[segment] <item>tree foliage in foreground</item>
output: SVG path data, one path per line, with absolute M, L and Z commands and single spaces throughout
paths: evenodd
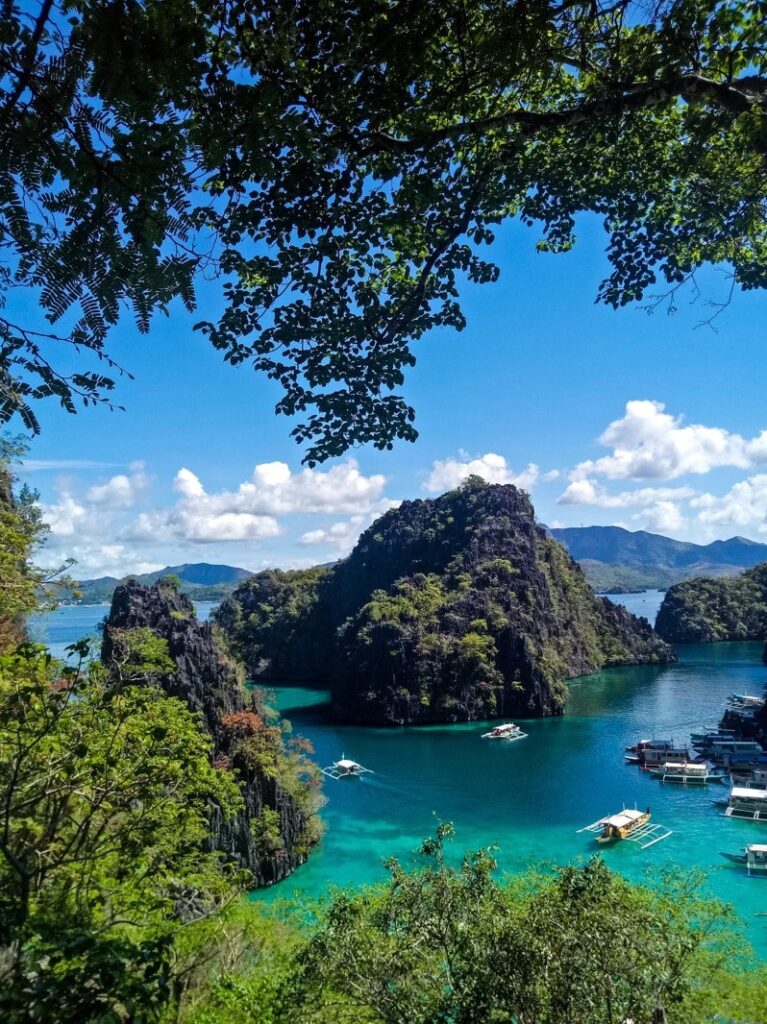
M 60 670 L 40 648 L 26 647 L 0 658 L 0 1017 L 10 1023 L 153 1021 L 173 996 L 175 944 L 181 929 L 218 912 L 237 891 L 237 877 L 222 871 L 219 857 L 202 850 L 208 834 L 208 806 L 213 800 L 231 815 L 242 802 L 233 776 L 211 765 L 210 742 L 184 704 L 146 683 L 159 664 L 157 651 L 134 651 L 132 675 L 124 664 L 120 678 L 109 679 L 99 667 Z
M 0 411 L 5 418 L 19 411 L 34 428 L 33 401 L 53 395 L 72 411 L 77 394 L 87 402 L 107 398 L 115 380 L 105 343 L 123 305 L 132 305 L 140 330 L 176 296 L 193 307 L 196 274 L 219 275 L 226 301 L 220 319 L 200 325 L 231 363 L 248 361 L 282 385 L 278 411 L 299 417 L 293 432 L 315 462 L 367 440 L 381 448 L 414 436 L 413 411 L 399 393 L 415 342 L 434 326 L 464 327 L 459 295 L 462 281 L 493 282 L 499 273 L 484 251 L 499 224 L 514 217 L 538 229 L 541 249 L 557 253 L 572 247 L 577 213 L 592 210 L 604 220 L 611 270 L 598 295 L 613 306 L 646 298 L 656 286 L 670 296 L 704 264 L 730 264 L 741 288 L 762 288 L 767 281 L 767 4 L 762 0 L 596 0 L 480 0 L 301 0 L 287 5 L 268 0 L 40 0 L 6 4 L 0 32 L 0 295 L 22 285 L 37 288 L 48 324 L 35 325 L 7 310 L 0 315 Z M 64 340 L 101 358 L 96 370 L 58 356 Z
M 319 928 L 299 957 L 300 968 L 291 984 L 297 1018 L 303 1021 L 372 1022 L 379 1024 L 608 1024 L 629 1020 L 642 1024 L 664 1021 L 693 1024 L 711 1020 L 732 980 L 723 972 L 728 959 L 721 927 L 729 918 L 723 906 L 700 898 L 700 878 L 666 879 L 664 884 L 652 889 L 628 883 L 596 857 L 581 868 L 566 867 L 553 876 L 525 876 L 504 887 L 492 879 L 493 861 L 487 850 L 466 857 L 458 870 L 446 864 L 444 843 L 453 830 L 444 824 L 421 848 L 429 861 L 424 870 L 407 870 L 395 861 L 390 863 L 391 878 L 387 885 L 360 894 L 342 893 L 335 898 Z M 765 977 L 755 975 L 764 993 Z

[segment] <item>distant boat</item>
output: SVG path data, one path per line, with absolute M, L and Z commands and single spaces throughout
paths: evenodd
M 721 855 L 734 862 L 745 866 L 749 875 L 753 873 L 763 873 L 767 874 L 767 845 L 763 844 L 749 844 L 744 849 L 744 853 L 731 853 L 722 851 Z
M 710 745 L 714 740 L 735 739 L 737 735 L 735 730 L 718 728 L 709 730 L 703 733 L 692 733 L 690 739 L 693 746 L 697 748 L 704 748 Z
M 364 767 L 360 764 L 350 759 L 347 759 L 343 753 L 341 759 L 322 769 L 323 773 L 330 778 L 337 779 L 345 777 L 358 777 L 365 773 L 372 773 L 372 770 Z
M 647 769 L 664 782 L 672 782 L 684 785 L 704 785 L 711 781 L 727 778 L 724 773 L 711 774 L 708 765 L 704 763 L 667 761 L 661 766 Z
M 527 734 L 524 733 L 519 726 L 513 723 L 506 723 L 492 728 L 488 733 L 482 734 L 482 738 L 514 740 L 526 738 Z

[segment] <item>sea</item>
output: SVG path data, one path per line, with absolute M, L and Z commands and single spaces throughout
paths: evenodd
M 669 737 L 684 744 L 692 731 L 717 725 L 726 697 L 733 692 L 762 693 L 767 683 L 767 668 L 761 661 L 762 643 L 679 646 L 675 665 L 614 668 L 570 682 L 569 703 L 564 717 L 519 721 L 528 737 L 514 742 L 482 740 L 481 735 L 493 722 L 411 728 L 376 728 L 340 725 L 330 720 L 327 691 L 292 686 L 273 688 L 274 699 L 297 733 L 312 741 L 317 762 L 324 767 L 345 754 L 373 771 L 361 777 L 325 781 L 324 834 L 318 849 L 289 879 L 252 897 L 267 902 L 284 897 L 305 901 L 325 895 L 335 887 L 358 886 L 385 879 L 388 857 L 410 864 L 420 843 L 442 820 L 454 823 L 453 855 L 457 861 L 464 850 L 495 846 L 500 876 L 535 867 L 582 863 L 599 850 L 610 866 L 636 881 L 658 879 L 663 871 L 703 874 L 703 891 L 734 905 L 757 956 L 767 961 L 767 878 L 752 877 L 723 858 L 720 851 L 739 851 L 749 842 L 767 842 L 767 824 L 727 819 L 713 801 L 727 798 L 725 786 L 686 787 L 665 783 L 625 762 L 625 747 L 644 737 Z M 651 808 L 652 820 L 671 830 L 670 837 L 644 850 L 628 841 L 601 848 L 583 827 L 625 807 Z M 108 606 L 66 607 L 31 620 L 32 633 L 61 657 L 67 644 L 87 634 L 96 635 Z M 654 591 L 610 597 L 653 622 L 663 595 Z M 197 615 L 206 618 L 214 605 L 201 602 Z

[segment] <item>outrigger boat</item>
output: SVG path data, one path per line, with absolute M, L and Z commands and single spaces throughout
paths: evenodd
M 364 767 L 355 761 L 347 759 L 343 753 L 341 759 L 322 769 L 323 773 L 330 778 L 337 779 L 347 777 L 358 777 L 365 773 L 372 773 L 372 770 Z
M 732 764 L 740 761 L 757 760 L 764 752 L 760 744 L 752 740 L 741 740 L 724 739 L 713 741 L 707 749 L 707 756 L 716 763 L 728 767 Z
M 716 781 L 727 778 L 723 773 L 711 773 L 707 764 L 703 763 L 667 761 L 662 766 L 648 768 L 649 772 L 659 778 L 664 782 L 672 782 L 687 785 L 704 785 L 711 781 Z
M 767 845 L 763 844 L 749 844 L 744 848 L 744 852 L 736 854 L 727 852 L 721 852 L 722 856 L 736 863 L 744 865 L 749 875 L 753 872 L 762 873 L 767 873 Z
M 642 812 L 635 808 L 623 810 L 619 813 L 602 818 L 577 832 L 586 831 L 596 835 L 598 842 L 605 843 L 617 840 L 623 840 L 639 843 L 642 850 L 669 837 L 673 832 L 660 824 L 650 824 L 651 813 L 649 808 Z
M 525 738 L 528 735 L 524 733 L 519 726 L 513 723 L 507 723 L 494 727 L 480 738 L 501 739 L 514 740 Z
M 730 779 L 733 785 L 738 786 L 743 786 L 754 789 L 767 789 L 767 770 L 763 767 L 753 767 L 743 771 L 739 771 L 733 766 L 731 766 L 730 775 Z
M 725 816 L 763 822 L 767 822 L 767 789 L 760 789 L 737 786 L 733 786 L 728 801 L 714 801 L 715 806 L 726 806 Z

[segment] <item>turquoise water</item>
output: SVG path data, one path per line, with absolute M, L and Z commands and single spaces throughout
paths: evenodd
M 439 819 L 455 822 L 455 852 L 497 843 L 500 869 L 515 872 L 542 861 L 557 865 L 587 857 L 598 848 L 591 835 L 576 830 L 624 806 L 651 807 L 654 820 L 674 830 L 670 838 L 644 851 L 627 842 L 602 850 L 609 864 L 637 881 L 667 866 L 686 871 L 698 866 L 708 874 L 708 890 L 736 906 L 760 955 L 767 960 L 767 915 L 766 879 L 750 879 L 722 860 L 719 850 L 735 851 L 752 841 L 767 841 L 767 825 L 726 819 L 710 800 L 727 795 L 723 786 L 689 788 L 665 784 L 624 762 L 624 747 L 641 736 L 662 735 L 686 741 L 691 730 L 717 723 L 725 697 L 734 690 L 760 693 L 767 680 L 761 644 L 740 643 L 681 647 L 676 666 L 613 669 L 572 682 L 567 715 L 561 718 L 523 722 L 528 738 L 512 743 L 482 740 L 483 723 L 404 729 L 375 729 L 339 725 L 328 718 L 326 692 L 285 686 L 274 691 L 279 705 L 298 732 L 313 741 L 318 762 L 325 766 L 345 753 L 375 772 L 359 779 L 326 780 L 325 837 L 308 862 L 283 883 L 253 897 L 264 900 L 293 895 L 316 897 L 333 885 L 358 885 L 385 878 L 384 859 L 394 855 L 406 861 Z M 60 642 L 59 631 L 73 630 L 86 609 L 63 609 L 46 620 L 51 641 Z M 659 596 L 631 595 L 621 598 L 627 606 L 653 620 Z M 105 612 L 94 610 L 93 626 Z

